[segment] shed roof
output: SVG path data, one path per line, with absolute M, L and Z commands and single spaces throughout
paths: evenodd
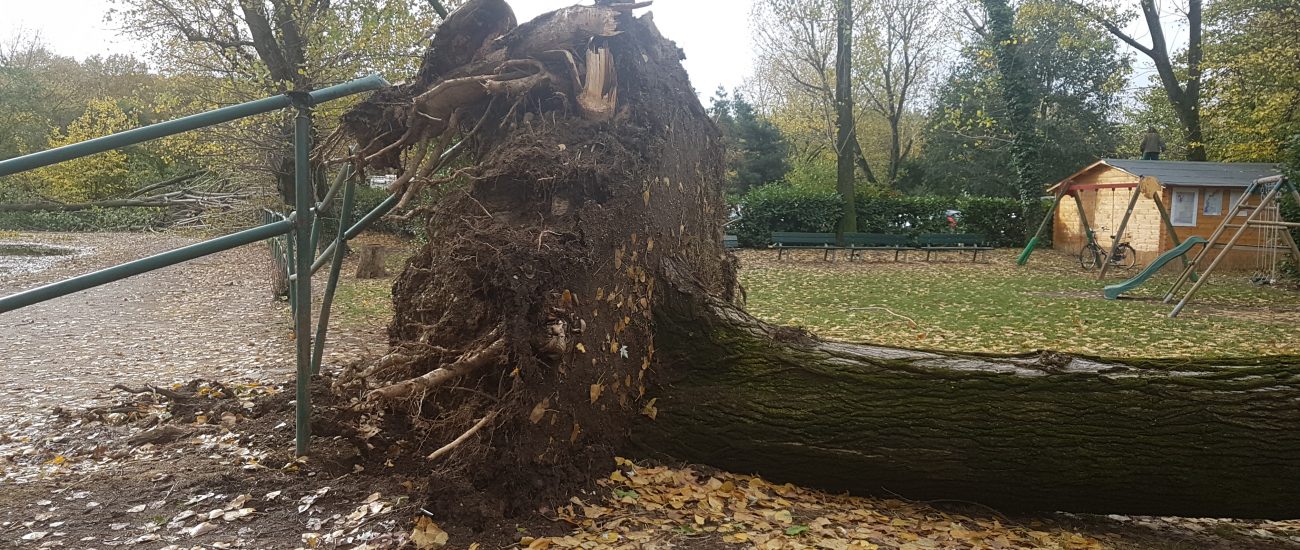
M 1149 160 L 1102 159 L 1064 180 L 1068 181 L 1100 166 L 1110 166 L 1138 177 L 1149 176 L 1156 178 L 1162 186 L 1198 186 L 1244 188 L 1257 179 L 1281 174 L 1278 164 L 1264 163 L 1237 163 Z M 1059 183 L 1051 187 L 1058 187 Z

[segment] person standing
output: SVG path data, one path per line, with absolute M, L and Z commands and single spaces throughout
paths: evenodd
M 1143 160 L 1159 160 L 1161 154 L 1165 149 L 1165 144 L 1154 127 L 1149 126 L 1146 131 L 1142 139 L 1140 146 Z

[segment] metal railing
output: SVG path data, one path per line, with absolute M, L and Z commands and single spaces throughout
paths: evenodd
M 0 314 L 144 273 L 263 240 L 270 240 L 272 258 L 289 282 L 290 302 L 294 320 L 296 355 L 296 453 L 306 455 L 310 438 L 310 378 L 319 372 L 328 326 L 330 307 L 341 268 L 342 255 L 334 252 L 395 206 L 398 197 L 391 197 L 349 227 L 355 192 L 350 165 L 343 168 L 326 195 L 316 202 L 310 175 L 309 155 L 311 148 L 311 107 L 325 102 L 389 86 L 383 78 L 373 75 L 311 92 L 292 92 L 210 111 L 7 160 L 0 161 L 0 177 L 289 107 L 296 109 L 294 125 L 295 205 L 287 215 L 265 210 L 263 225 L 10 295 L 0 298 Z M 319 257 L 314 257 L 321 229 L 317 213 L 326 212 L 341 187 L 344 196 L 337 237 Z M 311 277 L 297 274 L 314 273 L 328 261 L 332 263 L 314 339 L 311 324 Z

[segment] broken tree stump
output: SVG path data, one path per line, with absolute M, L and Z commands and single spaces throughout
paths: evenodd
M 358 265 L 356 273 L 356 278 L 361 279 L 370 279 L 387 277 L 388 274 L 385 268 L 385 254 L 382 246 L 375 244 L 368 244 L 360 247 L 358 258 Z

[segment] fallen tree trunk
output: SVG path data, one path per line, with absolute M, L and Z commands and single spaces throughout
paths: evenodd
M 1008 511 L 1048 510 L 1161 515 L 1300 518 L 1294 487 L 1300 484 L 1300 389 L 1297 385 L 1300 363 L 1295 357 L 1205 363 L 1183 360 L 1116 362 L 1046 353 L 1014 357 L 968 356 L 825 342 L 765 326 L 728 304 L 708 300 L 692 310 L 660 317 L 656 339 L 665 360 L 683 364 L 657 393 L 655 418 L 638 425 L 634 438 L 641 452 L 678 458 L 836 491 L 899 495 L 907 498 L 972 501 Z
M 566 499 L 593 474 L 607 472 L 610 456 L 635 442 L 642 453 L 683 459 L 830 489 L 973 501 L 1001 508 L 1284 517 L 1298 512 L 1287 492 L 1300 478 L 1292 457 L 1300 453 L 1297 366 L 1287 359 L 1261 366 L 1101 362 L 1052 354 L 1032 357 L 965 357 L 822 342 L 798 330 L 764 325 L 739 309 L 735 260 L 722 249 L 722 142 L 680 66 L 681 52 L 629 5 L 572 6 L 518 26 L 503 0 L 469 0 L 440 26 L 415 80 L 378 93 L 344 116 L 342 130 L 357 143 L 356 169 L 391 168 L 402 173 L 390 191 L 402 197 L 403 217 L 426 219 L 428 240 L 395 281 L 389 354 L 375 364 L 339 379 L 336 388 L 342 395 L 367 397 L 347 411 L 387 420 L 389 446 L 429 458 L 434 513 L 470 520 L 533 512 L 539 500 Z M 443 186 L 442 200 L 422 207 L 422 193 Z

